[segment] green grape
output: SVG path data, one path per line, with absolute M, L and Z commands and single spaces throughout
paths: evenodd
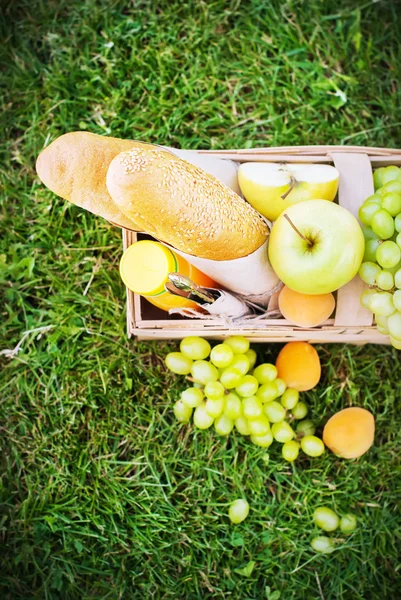
M 278 394 L 277 385 L 276 387 L 275 382 L 272 382 L 261 385 L 257 391 L 256 396 L 263 402 L 269 402 L 277 398 Z
M 207 414 L 214 418 L 216 418 L 220 416 L 223 412 L 225 405 L 225 401 L 224 397 L 219 397 L 221 398 L 212 399 L 208 398 L 206 402 L 206 410 Z
M 277 376 L 277 368 L 273 364 L 267 363 L 263 363 L 256 367 L 253 374 L 260 385 L 266 384 L 275 380 Z
M 271 428 L 272 433 L 275 440 L 281 443 L 285 443 L 293 439 L 295 434 L 292 428 L 287 421 L 281 421 L 281 422 L 273 424 Z
M 377 169 L 376 169 L 373 175 L 374 182 L 374 186 L 375 190 L 382 187 L 384 185 L 383 178 L 385 167 L 381 167 Z
M 262 435 L 251 435 L 251 442 L 255 445 L 265 448 L 269 447 L 273 442 L 273 436 L 271 431 L 269 429 L 266 434 Z
M 385 269 L 393 267 L 399 263 L 401 258 L 401 251 L 397 244 L 393 241 L 386 241 L 379 245 L 376 254 L 376 259 L 379 264 Z
M 277 390 L 278 396 L 281 396 L 285 391 L 287 387 L 285 382 L 280 378 L 276 378 L 275 383 Z
M 293 462 L 298 457 L 299 451 L 299 443 L 294 440 L 292 440 L 283 444 L 282 449 L 282 455 L 285 460 L 289 462 Z
M 204 360 L 197 360 L 192 364 L 191 373 L 194 380 L 204 385 L 210 382 L 218 380 L 219 374 L 217 368 L 209 362 Z
M 386 210 L 393 217 L 394 217 L 401 212 L 401 195 L 397 193 L 394 192 L 390 193 L 386 193 L 382 198 L 382 208 Z
M 313 436 L 316 430 L 314 423 L 310 420 L 303 420 L 298 423 L 297 422 L 296 430 L 297 436 L 300 437 L 306 436 L 308 435 Z
M 401 232 L 401 211 L 395 218 L 394 222 L 395 228 L 395 229 L 397 232 Z
M 200 360 L 204 359 L 208 357 L 210 353 L 211 347 L 208 341 L 202 338 L 195 336 L 190 336 L 183 339 L 180 344 L 180 349 L 182 353 L 188 358 L 195 360 Z
M 389 335 L 388 324 L 388 317 L 384 317 L 379 315 L 375 315 L 376 325 L 377 323 L 377 328 L 380 333 L 384 335 Z
M 382 197 L 381 193 L 377 192 L 367 198 L 366 199 L 363 204 L 374 203 L 381 205 Z
M 165 359 L 165 363 L 168 369 L 174 373 L 184 375 L 186 375 L 190 373 L 193 361 L 185 356 L 179 352 L 172 352 L 167 354 Z
M 380 203 L 373 202 L 365 203 L 359 208 L 358 215 L 360 220 L 363 224 L 367 226 L 371 226 L 372 218 L 375 213 L 381 209 Z
M 332 539 L 325 536 L 318 536 L 313 538 L 311 542 L 311 546 L 316 552 L 325 554 L 329 554 L 335 551 L 335 545 Z
M 392 345 L 395 349 L 401 350 L 401 340 L 398 340 L 390 336 L 390 341 Z
M 250 435 L 249 423 L 247 418 L 242 415 L 236 419 L 235 422 L 235 427 L 240 434 L 246 436 Z
M 401 248 L 401 233 L 398 233 L 398 234 L 395 241 L 399 248 Z
M 250 363 L 248 357 L 244 354 L 238 354 L 236 355 L 235 355 L 230 366 L 231 367 L 236 369 L 241 372 L 242 375 L 244 375 L 248 372 L 250 367 Z
M 392 274 L 388 271 L 383 270 L 377 275 L 376 279 L 376 283 L 378 287 L 382 290 L 387 291 L 392 289 L 394 285 L 394 278 Z
M 382 186 L 380 190 L 381 195 L 383 196 L 388 193 L 392 193 L 394 192 L 398 194 L 401 194 L 401 181 L 398 179 L 389 182 Z
M 357 520 L 355 515 L 351 514 L 346 514 L 341 517 L 340 522 L 340 529 L 343 533 L 347 534 L 350 533 L 356 529 L 357 525 Z
M 262 436 L 270 431 L 270 424 L 267 418 L 263 415 L 262 415 L 256 419 L 249 419 L 249 427 L 251 435 Z
M 204 394 L 202 390 L 194 387 L 190 387 L 185 390 L 181 393 L 181 399 L 184 404 L 189 407 L 194 408 L 198 406 L 203 402 Z
M 394 283 L 396 288 L 401 289 L 401 269 L 398 269 L 394 276 Z
M 366 242 L 372 240 L 376 240 L 379 238 L 378 237 L 373 231 L 371 228 L 363 224 L 362 223 L 361 227 Z
M 394 305 L 397 310 L 397 311 L 401 312 L 401 290 L 398 290 L 394 292 L 393 297 L 393 301 Z
M 232 431 L 234 427 L 234 421 L 224 414 L 220 415 L 222 416 L 217 417 L 214 423 L 214 427 L 217 434 L 223 436 L 228 436 Z
M 308 408 L 306 404 L 303 402 L 298 402 L 296 406 L 292 409 L 292 415 L 295 419 L 300 420 L 304 419 L 308 412 Z
M 363 258 L 363 262 L 375 262 L 376 260 L 376 252 L 381 242 L 382 241 L 377 239 L 373 239 L 368 241 L 365 243 L 365 252 Z
M 252 369 L 256 363 L 257 359 L 257 354 L 254 350 L 250 348 L 245 354 L 247 357 L 249 361 L 250 365 L 249 369 Z
M 225 403 L 224 414 L 231 419 L 235 420 L 242 415 L 242 403 L 239 397 L 233 392 L 232 392 L 225 396 Z
M 207 398 L 212 399 L 217 399 L 223 397 L 225 392 L 225 388 L 224 387 L 220 382 L 216 381 L 211 381 L 206 384 L 204 389 L 204 393 Z
M 189 406 L 185 404 L 180 400 L 174 403 L 173 410 L 175 416 L 178 421 L 184 423 L 189 421 L 192 415 L 192 413 L 193 409 Z
M 371 224 L 372 229 L 380 238 L 384 240 L 392 237 L 395 229 L 394 225 L 394 221 L 391 215 L 384 209 L 379 209 L 381 210 L 376 211 L 372 217 Z
M 401 341 L 401 312 L 398 311 L 388 317 L 388 329 L 390 333 L 391 337 Z
M 230 506 L 228 515 L 231 522 L 235 524 L 238 524 L 244 521 L 247 517 L 249 513 L 250 508 L 248 502 L 244 499 L 238 499 L 232 502 Z
M 384 185 L 391 181 L 399 179 L 400 175 L 400 171 L 398 167 L 394 166 L 389 166 L 384 168 L 384 172 L 382 176 L 382 184 Z
M 361 304 L 364 308 L 369 309 L 371 309 L 369 305 L 371 297 L 377 293 L 374 289 L 367 289 L 362 292 L 360 299 Z
M 219 344 L 214 347 L 211 351 L 210 356 L 210 360 L 215 366 L 219 368 L 223 368 L 228 367 L 231 363 L 233 359 L 234 355 L 232 348 L 228 345 L 223 343 L 224 344 Z
M 286 411 L 284 407 L 279 402 L 274 401 L 264 404 L 263 409 L 264 413 L 268 419 L 272 423 L 278 423 L 284 420 L 286 415 Z
M 359 271 L 359 275 L 362 280 L 369 285 L 374 285 L 376 282 L 376 278 L 381 269 L 376 263 L 372 262 L 363 262 L 360 267 Z
M 247 397 L 254 396 L 258 389 L 259 385 L 257 379 L 251 375 L 245 375 L 240 382 L 236 387 L 236 391 L 239 396 L 243 397 Z
M 263 408 L 262 404 L 259 399 L 255 396 L 251 396 L 249 397 L 245 397 L 242 402 L 243 415 L 248 419 L 255 419 L 259 417 L 263 414 Z
M 234 354 L 243 354 L 249 350 L 250 344 L 249 340 L 242 336 L 233 336 L 226 339 L 225 342 L 227 344 L 233 349 Z
M 320 528 L 327 532 L 331 532 L 337 529 L 339 525 L 340 520 L 337 514 L 331 509 L 323 506 L 324 507 L 319 507 L 314 511 L 313 516 L 314 523 Z
M 282 395 L 280 400 L 282 405 L 285 409 L 290 410 L 294 408 L 298 402 L 299 398 L 299 391 L 293 388 L 287 388 Z
M 370 298 L 369 306 L 370 310 L 374 313 L 381 316 L 388 316 L 392 315 L 395 311 L 392 295 L 388 292 L 378 292 Z
M 325 448 L 324 444 L 322 440 L 313 435 L 306 435 L 301 440 L 301 447 L 304 453 L 312 457 L 317 457 L 321 456 L 324 452 Z
M 229 389 L 233 389 L 239 384 L 243 377 L 241 373 L 236 369 L 230 367 L 226 367 L 220 375 L 220 381 L 224 386 L 225 388 Z
M 214 423 L 214 419 L 206 410 L 206 403 L 202 403 L 202 404 L 195 408 L 194 414 L 193 418 L 194 424 L 197 428 L 203 430 L 208 428 Z

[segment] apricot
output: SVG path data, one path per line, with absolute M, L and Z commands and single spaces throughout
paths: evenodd
M 323 433 L 323 440 L 326 446 L 335 454 L 340 457 L 349 459 L 354 458 L 358 458 L 368 451 L 374 442 L 375 422 L 373 415 L 368 410 L 358 407 L 350 407 L 340 411 L 330 418 L 326 424 Z
M 294 388 L 299 391 L 306 391 L 311 389 L 316 386 L 320 379 L 321 371 L 320 359 L 314 347 L 310 343 L 300 341 L 298 342 L 291 342 L 285 345 L 280 352 L 277 358 L 276 365 L 278 372 L 278 377 L 286 383 L 287 387 Z
M 335 300 L 332 293 L 313 295 L 302 294 L 284 286 L 280 293 L 278 301 L 280 310 L 285 319 L 298 326 L 303 327 L 315 327 L 320 325 L 330 317 L 335 307 Z

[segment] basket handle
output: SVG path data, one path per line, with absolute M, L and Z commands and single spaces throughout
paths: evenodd
M 340 174 L 339 190 L 338 194 L 339 204 L 351 212 L 358 219 L 358 209 L 367 197 L 374 193 L 372 170 L 371 162 L 367 154 L 357 153 L 341 153 L 333 152 L 329 154 Z M 371 312 L 361 306 L 360 301 L 360 294 L 369 287 L 358 276 L 337 291 L 337 303 L 334 324 L 336 326 L 372 326 L 373 316 Z

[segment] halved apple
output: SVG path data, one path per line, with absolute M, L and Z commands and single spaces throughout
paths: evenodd
M 241 164 L 238 174 L 239 184 L 244 197 L 254 208 L 271 221 L 275 221 L 282 212 L 291 205 L 307 200 L 320 199 L 333 201 L 337 193 L 339 181 L 339 172 L 334 166 L 306 163 L 301 164 L 249 162 Z

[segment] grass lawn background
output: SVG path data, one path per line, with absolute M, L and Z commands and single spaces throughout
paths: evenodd
M 2 5 L 0 58 L 2 157 L 0 164 L 2 214 L 0 223 L 1 349 L 12 349 L 21 341 L 21 351 L 13 358 L 0 356 L 1 443 L 1 599 L 227 598 L 281 600 L 388 600 L 400 598 L 400 442 L 401 354 L 388 347 L 318 346 L 324 370 L 320 385 L 306 397 L 320 426 L 338 409 L 354 404 L 371 409 L 377 418 L 377 436 L 374 448 L 358 462 L 342 461 L 328 453 L 321 459 L 300 458 L 294 466 L 283 463 L 277 446 L 267 454 L 237 435 L 223 441 L 214 434 L 175 424 L 170 407 L 185 383 L 166 372 L 161 358 L 177 344 L 139 343 L 125 339 L 125 293 L 117 271 L 122 245 L 118 230 L 56 197 L 39 183 L 34 170 L 35 159 L 43 146 L 65 131 L 82 130 L 187 148 L 226 148 L 300 144 L 353 144 L 401 147 L 401 9 L 397 2 L 304 1 L 209 1 L 122 2 L 16 0 Z M 313 554 L 308 545 L 315 532 L 310 520 L 314 509 L 321 504 L 358 514 L 359 530 L 328 557 Z M 228 502 L 245 495 L 252 506 L 249 518 L 239 527 L 230 526 L 226 517 Z M 257 346 L 260 360 L 275 360 L 279 345 Z M 257 564 L 249 578 L 235 571 L 253 560 Z

